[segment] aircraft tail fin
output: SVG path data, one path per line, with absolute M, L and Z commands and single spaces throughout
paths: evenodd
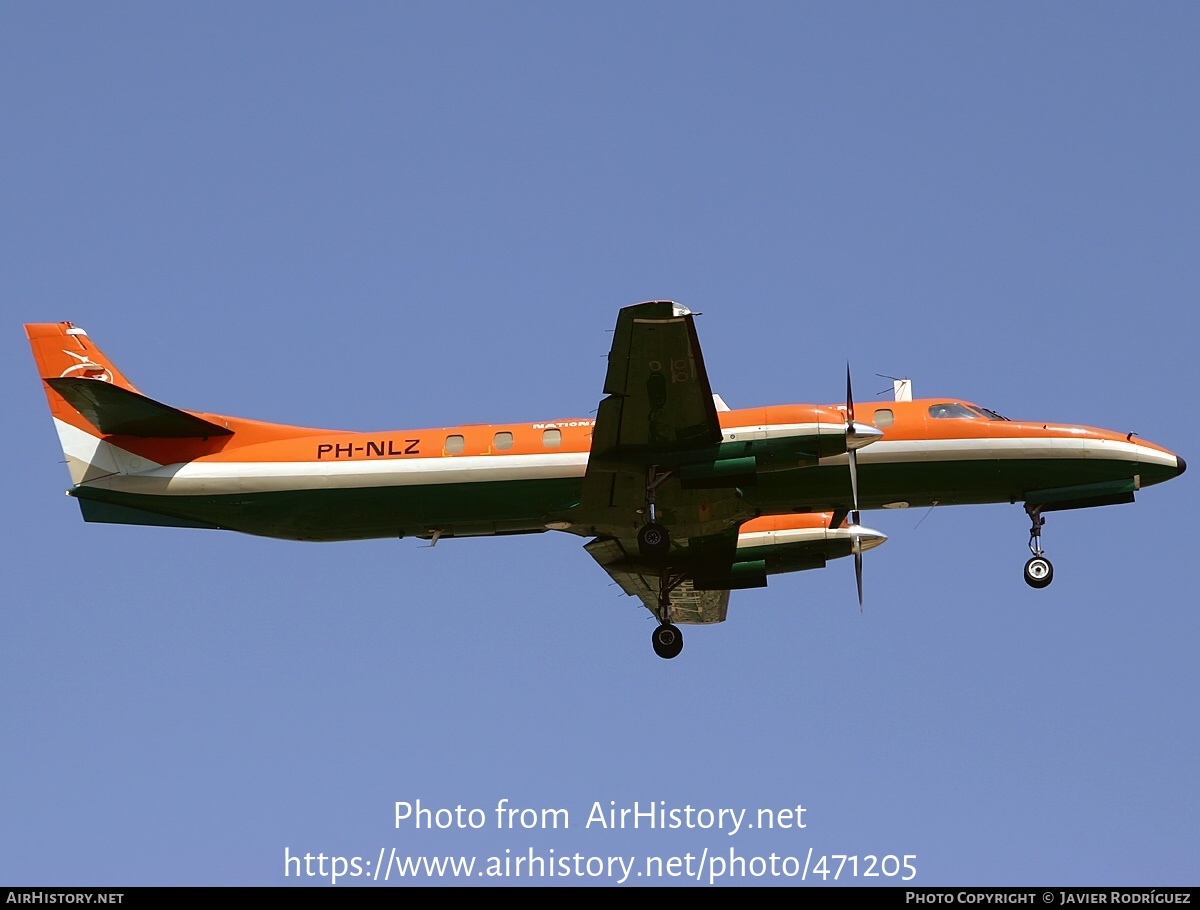
M 108 474 L 136 472 L 156 465 L 147 459 L 134 456 L 124 447 L 114 444 L 104 437 L 166 438 L 171 439 L 205 438 L 230 435 L 232 430 L 144 396 L 89 339 L 85 331 L 67 323 L 25 325 L 26 330 L 73 481 L 77 485 Z
M 51 324 L 27 324 L 25 328 L 40 375 L 43 379 L 74 377 L 102 381 L 136 393 L 139 391 L 89 339 L 86 332 L 69 322 Z

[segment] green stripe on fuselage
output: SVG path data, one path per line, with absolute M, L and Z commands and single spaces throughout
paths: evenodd
M 206 526 L 283 539 L 328 541 L 428 535 L 439 530 L 444 536 L 488 534 L 543 530 L 546 515 L 561 513 L 578 502 L 579 479 L 556 479 L 439 485 L 416 485 L 197 496 L 174 496 L 135 494 L 83 487 L 70 491 L 79 498 L 197 522 Z
M 631 537 L 631 524 L 605 528 L 610 512 L 590 516 L 578 506 L 582 477 L 535 480 L 392 486 L 195 496 L 134 494 L 77 486 L 71 494 L 89 502 L 83 512 L 91 520 L 222 528 L 268 537 L 304 540 L 343 540 L 427 535 L 439 529 L 443 536 L 542 531 L 547 520 L 570 520 L 578 533 Z M 1168 479 L 1178 473 L 1168 468 L 1111 459 L 992 459 L 859 464 L 860 508 L 867 510 L 902 501 L 914 506 L 1023 501 L 1028 491 L 1126 479 L 1140 473 L 1142 487 Z M 828 464 L 760 474 L 757 485 L 741 491 L 745 515 L 824 511 L 849 508 L 849 474 L 846 465 Z M 681 494 L 677 479 L 662 485 L 657 499 L 668 522 L 674 496 L 689 502 L 695 493 Z M 121 510 L 137 510 L 139 516 Z

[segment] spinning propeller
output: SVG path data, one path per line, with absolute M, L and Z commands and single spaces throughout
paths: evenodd
M 854 418 L 854 406 L 850 368 L 847 363 L 846 446 L 850 475 L 852 499 L 849 528 L 852 551 L 854 556 L 856 581 L 860 613 L 863 608 L 863 589 L 862 556 L 864 548 L 864 537 L 868 536 L 878 544 L 878 533 L 862 528 L 860 521 L 857 468 L 857 449 L 875 442 L 884 435 L 875 425 L 857 423 Z

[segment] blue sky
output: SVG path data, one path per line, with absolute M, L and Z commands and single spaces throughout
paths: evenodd
M 1143 492 L 1135 505 L 1050 515 L 1043 539 L 1057 579 L 1040 593 L 1022 584 L 1028 524 L 1018 505 L 865 515 L 892 539 L 866 556 L 866 610 L 859 614 L 848 560 L 735 594 L 725 625 L 688 631 L 684 655 L 667 663 L 650 653 L 651 616 L 617 590 L 569 534 L 490 540 L 301 544 L 198 531 L 83 524 L 19 324 L 73 320 L 149 395 L 179 406 L 288 423 L 364 430 L 589 416 L 598 403 L 616 310 L 644 299 L 676 298 L 694 310 L 712 384 L 732 406 L 841 401 L 847 359 L 861 400 L 891 386 L 875 373 L 911 376 L 917 395 L 961 396 L 1015 417 L 1133 430 L 1192 459 L 1200 449 L 1194 413 L 1200 137 L 1200 12 L 1190 4 L 461 4 L 4 4 L 0 8 L 2 374 L 7 404 L 4 606 L 0 638 L 0 882 L 13 885 L 322 884 L 284 875 L 284 851 L 332 856 L 541 854 L 599 856 L 915 854 L 916 884 L 1194 885 L 1200 866 L 1193 474 Z M 806 808 L 802 831 L 601 830 L 583 825 L 594 802 L 715 809 Z M 397 829 L 395 801 L 428 807 L 568 809 L 571 828 L 555 831 Z

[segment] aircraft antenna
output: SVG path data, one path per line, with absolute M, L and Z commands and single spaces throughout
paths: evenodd
M 911 379 L 908 377 L 901 378 L 877 373 L 875 375 L 881 378 L 892 379 L 892 390 L 895 401 L 912 401 L 912 392 Z M 881 390 L 876 394 L 884 394 L 888 389 Z
M 883 378 L 890 380 L 894 382 L 899 380 L 901 377 L 896 377 L 885 374 L 875 373 L 876 377 Z M 884 390 L 880 390 L 875 394 L 880 395 L 892 390 L 890 388 L 885 388 Z
M 914 531 L 915 530 L 920 527 L 920 526 L 924 521 L 931 514 L 933 509 L 939 504 L 940 501 L 934 500 L 929 508 L 926 512 L 914 527 Z

